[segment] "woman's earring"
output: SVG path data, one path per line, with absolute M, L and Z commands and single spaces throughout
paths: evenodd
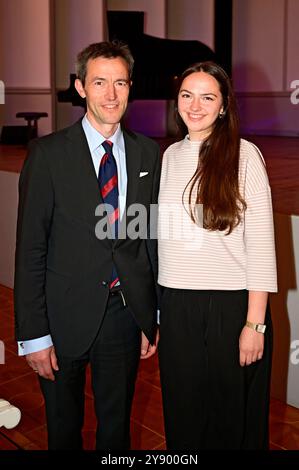
M 223 118 L 225 113 L 223 112 L 225 111 L 221 111 L 219 114 L 219 119 L 222 119 Z

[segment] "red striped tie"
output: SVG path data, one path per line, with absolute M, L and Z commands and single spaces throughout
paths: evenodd
M 118 179 L 116 162 L 112 152 L 113 143 L 111 141 L 107 140 L 101 143 L 105 150 L 105 153 L 101 160 L 98 179 L 103 200 L 105 204 L 109 205 L 107 210 L 110 227 L 112 233 L 112 237 L 116 239 L 118 235 L 119 208 L 118 205 Z M 110 288 L 117 287 L 120 283 L 115 267 L 113 264 L 112 275 L 110 284 Z

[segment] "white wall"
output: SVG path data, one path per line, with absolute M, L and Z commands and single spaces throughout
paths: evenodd
M 18 186 L 19 174 L 16 173 L 0 171 L 0 253 L 0 284 L 13 288 L 14 282 L 14 258 L 15 254 L 16 232 L 17 211 L 18 199 Z
M 287 10 L 286 41 L 286 82 L 285 86 L 289 89 L 290 83 L 294 80 L 299 80 L 299 50 L 298 52 L 299 44 L 298 26 L 299 10 L 299 4 L 298 0 L 288 0 L 287 5 L 288 9 Z
M 290 81 L 299 79 L 298 32 L 299 0 L 235 0 L 233 4 L 233 72 L 234 86 L 237 92 L 240 105 L 241 123 L 243 132 L 248 133 L 277 135 L 299 135 L 299 108 L 290 102 Z
M 198 1 L 194 0 L 169 0 L 167 4 L 167 36 L 169 39 L 188 40 L 199 40 L 214 50 L 214 0 L 202 0 Z
M 1 79 L 5 82 L 6 96 L 2 119 L 2 124 L 9 125 L 15 124 L 26 125 L 26 121 L 18 119 L 15 123 L 15 114 L 20 111 L 47 111 L 50 117 L 41 119 L 41 134 L 51 131 L 52 127 L 51 71 L 50 44 L 50 5 L 49 0 L 0 0 L 0 16 L 1 20 L 0 37 L 0 43 Z
M 169 39 L 184 40 L 198 40 L 205 44 L 214 50 L 214 0 L 202 0 L 198 1 L 190 0 L 168 0 L 167 17 L 167 36 Z M 171 135 L 176 135 L 178 131 L 174 118 L 174 101 L 170 101 L 168 107 L 168 133 Z
M 292 104 L 290 100 L 290 93 L 276 93 L 275 95 L 264 93 L 253 94 L 249 93 L 237 94 L 241 121 L 241 127 L 244 134 L 264 135 L 299 136 L 299 105 Z
M 287 402 L 299 408 L 299 217 L 291 217 L 293 241 L 296 277 L 296 284 L 293 288 L 289 290 L 287 300 L 287 306 L 289 314 L 290 324 L 290 358 L 288 374 Z
M 271 295 L 271 306 L 274 335 L 273 368 L 272 371 L 272 396 L 277 398 L 299 408 L 299 216 L 291 216 L 280 214 L 274 214 L 276 242 L 276 248 L 278 271 L 278 281 L 279 293 Z
M 90 44 L 95 42 L 99 42 L 105 39 L 105 0 L 55 0 L 55 73 L 56 91 L 61 90 L 66 90 L 69 86 L 69 77 L 70 73 L 75 73 L 75 62 L 77 54 L 84 48 Z M 58 103 L 56 100 L 56 125 L 57 129 L 65 127 L 76 121 L 84 112 L 83 108 L 79 107 L 74 107 L 68 103 Z
M 235 91 L 245 91 L 255 92 L 264 91 L 283 91 L 283 85 L 284 35 L 284 0 L 247 0 L 243 1 L 235 1 L 233 11 L 233 51 L 234 79 Z
M 4 19 L 0 34 L 1 39 L 2 59 L 4 61 L 3 78 L 8 87 L 50 88 L 50 66 L 49 59 L 50 55 L 49 30 L 49 0 L 0 0 L 0 12 Z

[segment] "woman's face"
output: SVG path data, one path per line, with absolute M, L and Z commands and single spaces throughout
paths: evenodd
M 204 140 L 211 132 L 215 122 L 218 119 L 219 113 L 223 112 L 223 101 L 218 82 L 215 78 L 207 73 L 201 71 L 195 72 L 187 76 L 183 81 L 179 92 L 178 101 L 178 111 L 188 129 L 190 140 Z

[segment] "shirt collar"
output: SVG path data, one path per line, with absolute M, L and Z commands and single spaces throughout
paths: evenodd
M 93 152 L 100 147 L 103 141 L 107 140 L 101 133 L 94 128 L 88 119 L 86 113 L 82 120 L 82 126 L 84 130 L 88 143 L 90 151 Z M 119 124 L 115 133 L 108 139 L 123 152 L 125 152 L 125 148 L 123 134 L 120 124 Z

